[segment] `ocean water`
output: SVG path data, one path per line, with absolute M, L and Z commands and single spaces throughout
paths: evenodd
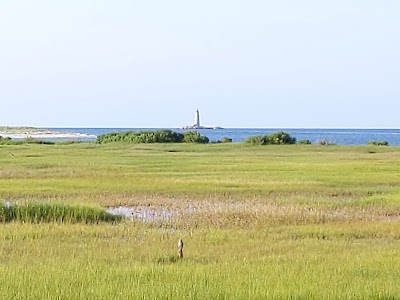
M 228 128 L 226 129 L 202 129 L 198 130 L 201 134 L 206 136 L 213 142 L 225 137 L 230 138 L 235 142 L 240 142 L 251 136 L 264 135 L 279 131 L 285 131 L 298 140 L 309 140 L 313 143 L 317 143 L 322 140 L 339 145 L 366 145 L 370 141 L 387 141 L 392 146 L 400 146 L 400 129 L 304 129 L 276 128 L 258 129 Z M 75 132 L 93 135 L 99 135 L 112 132 L 152 130 L 161 129 L 159 128 L 74 128 L 48 128 L 60 132 Z M 170 128 L 171 130 L 179 132 L 184 132 L 188 130 Z

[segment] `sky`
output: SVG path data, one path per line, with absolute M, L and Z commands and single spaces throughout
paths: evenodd
M 199 1 L 177 0 L 106 0 L 0 0 L 0 126 L 75 127 L 174 128 L 192 124 L 195 111 L 199 108 L 202 125 L 219 126 L 230 128 L 400 128 L 400 1 L 396 0 L 205 0 Z

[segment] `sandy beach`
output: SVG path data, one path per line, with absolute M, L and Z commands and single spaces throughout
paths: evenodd
M 44 129 L 26 127 L 28 128 L 15 128 L 11 127 L 7 128 L 2 127 L 4 128 L 0 128 L 0 136 L 5 138 L 18 139 L 25 139 L 29 138 L 38 139 L 95 139 L 97 135 L 92 135 L 80 133 L 72 132 L 60 132 Z

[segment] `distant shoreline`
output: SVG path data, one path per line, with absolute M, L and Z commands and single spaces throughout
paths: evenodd
M 92 134 L 88 134 L 75 132 L 62 132 L 51 130 L 39 128 L 29 127 L 0 127 L 0 134 L 3 138 L 20 139 L 26 139 L 30 138 L 37 139 L 94 139 L 98 137 Z
M 400 129 L 387 129 L 377 128 L 373 129 L 335 128 L 300 128 L 246 128 L 225 128 L 221 130 L 207 130 L 199 129 L 198 131 L 209 138 L 212 143 L 223 138 L 231 138 L 233 142 L 241 142 L 250 137 L 255 136 L 268 134 L 282 130 L 299 140 L 308 140 L 312 143 L 317 143 L 322 140 L 327 140 L 339 145 L 366 145 L 371 141 L 387 141 L 390 146 L 400 146 Z M 13 126 L 0 126 L 0 136 L 6 136 L 16 140 L 21 140 L 30 138 L 38 140 L 52 141 L 94 141 L 101 135 L 115 132 L 156 130 L 164 128 L 104 128 L 57 128 L 31 127 L 25 126 L 21 127 Z M 169 129 L 178 132 L 183 132 L 188 131 L 181 128 L 171 128 Z

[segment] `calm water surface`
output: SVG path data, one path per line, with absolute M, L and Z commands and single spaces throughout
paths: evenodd
M 240 142 L 251 136 L 268 134 L 282 130 L 293 136 L 298 140 L 303 140 L 307 139 L 314 143 L 324 140 L 340 145 L 364 145 L 371 141 L 386 141 L 393 146 L 400 146 L 400 129 L 294 129 L 282 128 L 254 129 L 242 129 L 228 128 L 226 129 L 207 129 L 199 130 L 200 134 L 207 136 L 212 141 L 217 141 L 223 137 L 232 138 L 234 142 Z M 93 135 L 97 136 L 103 134 L 113 132 L 150 130 L 161 129 L 159 128 L 73 128 L 50 128 L 48 129 L 64 132 L 75 132 Z M 179 132 L 184 132 L 189 130 L 171 128 L 171 130 Z

